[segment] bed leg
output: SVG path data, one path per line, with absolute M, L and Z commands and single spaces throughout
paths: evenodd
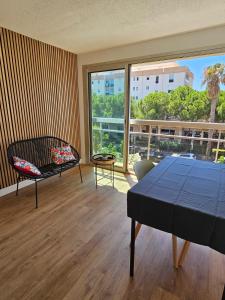
M 224 287 L 222 298 L 221 300 L 225 300 L 225 284 Z
M 172 234 L 172 244 L 173 260 L 173 265 L 175 269 L 178 269 L 177 253 L 177 238 L 176 236 Z
M 134 263 L 135 247 L 135 221 L 133 218 L 131 221 L 131 242 L 130 246 L 131 244 L 130 251 L 130 277 L 133 277 L 134 275 Z

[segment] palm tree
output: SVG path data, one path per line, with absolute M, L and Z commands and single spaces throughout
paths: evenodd
M 225 84 L 225 65 L 223 64 L 218 63 L 208 67 L 204 70 L 204 78 L 202 84 L 206 84 L 207 94 L 208 97 L 211 103 L 210 115 L 209 122 L 215 122 L 216 108 L 220 91 L 220 86 L 221 84 Z M 206 155 L 209 156 L 211 151 L 211 142 L 208 142 L 207 146 Z M 208 138 L 212 138 L 213 134 L 213 130 L 209 130 Z

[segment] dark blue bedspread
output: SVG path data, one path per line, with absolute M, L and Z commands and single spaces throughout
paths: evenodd
M 210 162 L 173 157 L 166 157 L 140 181 L 128 191 L 127 200 L 127 215 L 142 224 L 148 225 L 161 230 L 175 234 L 177 236 L 189 241 L 208 246 L 216 250 L 225 254 L 225 165 Z

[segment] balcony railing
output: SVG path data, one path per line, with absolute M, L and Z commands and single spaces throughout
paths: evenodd
M 198 143 L 198 145 L 206 147 L 209 141 L 211 144 L 211 148 L 215 148 L 215 157 L 211 158 L 211 160 L 217 160 L 220 153 L 219 149 L 224 149 L 225 141 L 225 123 L 193 122 L 159 120 L 146 120 L 130 119 L 130 129 L 129 133 L 130 141 L 130 146 L 129 150 L 130 154 L 140 153 L 141 151 L 145 151 L 147 160 L 151 155 L 151 150 L 156 147 L 157 142 L 176 141 L 181 144 L 190 144 L 190 151 L 194 149 L 194 144 Z M 103 133 L 114 134 L 124 134 L 124 119 L 118 118 L 101 118 L 97 117 L 92 119 L 92 123 L 98 125 L 92 129 Z M 139 145 L 136 144 L 137 136 L 139 140 Z M 199 159 L 206 159 L 203 154 Z M 145 142 L 141 144 L 141 139 Z

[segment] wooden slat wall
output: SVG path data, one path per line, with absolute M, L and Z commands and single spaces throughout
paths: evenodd
M 15 174 L 10 167 L 7 160 L 6 151 L 8 145 L 15 140 L 22 139 L 44 135 L 51 135 L 59 137 L 69 142 L 80 151 L 79 109 L 78 104 L 77 71 L 77 56 L 71 53 L 21 35 L 6 29 L 0 28 L 0 188 L 6 187 L 15 183 Z

